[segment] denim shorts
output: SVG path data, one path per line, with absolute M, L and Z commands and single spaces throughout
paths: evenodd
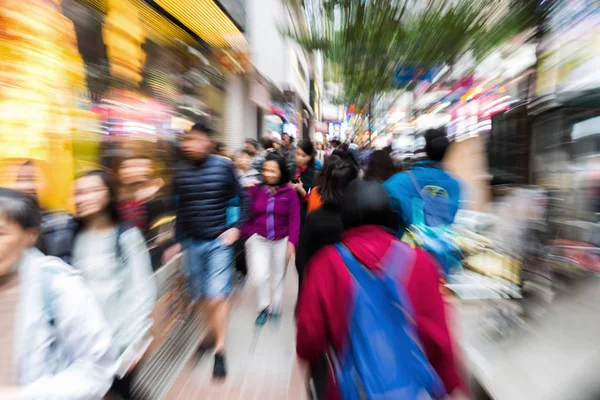
M 233 277 L 234 273 L 233 256 L 233 250 L 231 246 L 223 246 L 221 237 L 213 240 L 201 240 L 195 239 L 191 240 L 186 244 L 187 256 L 187 262 L 189 273 L 190 290 L 194 299 L 199 299 L 204 298 L 213 299 L 226 297 L 231 294 L 233 287 Z

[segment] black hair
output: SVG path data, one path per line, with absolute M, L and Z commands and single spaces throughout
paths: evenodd
M 277 186 L 283 186 L 289 183 L 291 179 L 290 172 L 286 164 L 286 159 L 282 156 L 275 152 L 269 152 L 266 156 L 264 161 L 265 163 L 268 161 L 274 161 L 277 163 L 280 170 L 281 176 Z
M 153 164 L 153 160 L 152 157 L 146 154 L 143 154 L 139 153 L 137 154 L 130 154 L 117 160 L 117 169 L 115 170 L 120 170 L 127 161 L 136 160 L 144 160 L 149 161 Z
M 237 153 L 240 154 L 244 154 L 249 156 L 250 157 L 254 157 L 254 153 L 253 155 L 252 152 L 246 149 L 242 149 Z
M 152 157 L 150 155 L 146 154 L 136 153 L 138 154 L 130 154 L 122 158 L 121 161 L 122 162 L 130 160 L 148 160 L 152 161 Z
M 18 224 L 22 229 L 36 229 L 40 228 L 42 216 L 40 207 L 36 199 L 33 197 L 15 190 L 6 188 L 0 188 L 0 214 L 6 215 L 6 218 Z
M 402 172 L 406 171 L 407 167 L 406 164 L 401 158 L 397 157 L 393 157 L 392 160 L 394 167 L 397 172 Z
M 310 168 L 314 168 L 315 158 L 315 150 L 313 145 L 311 141 L 309 140 L 303 140 L 299 143 L 298 148 L 300 149 L 306 154 L 311 157 L 311 159 L 308 164 Z
M 274 148 L 274 144 L 272 139 L 270 137 L 266 136 L 260 138 L 260 144 L 263 149 L 266 150 Z
M 333 154 L 325 158 L 322 168 L 316 176 L 314 181 L 313 186 L 317 187 L 322 185 L 324 181 L 327 171 L 328 166 L 331 164 L 342 160 L 339 156 Z
M 110 172 L 103 170 L 91 170 L 80 175 L 76 178 L 78 179 L 86 177 L 96 176 L 100 178 L 102 182 L 107 188 L 109 192 L 109 202 L 107 207 L 111 221 L 117 225 L 121 223 L 121 218 L 117 206 L 118 200 L 118 196 L 117 181 L 115 176 Z
M 336 155 L 337 156 L 343 160 L 348 160 L 349 158 L 350 157 L 348 152 L 339 147 L 337 147 L 332 153 L 332 155 Z
M 215 143 L 215 150 L 218 152 L 224 150 L 226 148 L 226 144 L 222 142 L 219 141 Z
M 350 162 L 339 159 L 327 165 L 324 179 L 322 184 L 319 188 L 319 193 L 324 205 L 339 207 L 343 204 L 346 197 L 346 190 L 351 182 L 358 178 L 358 169 L 353 165 Z
M 284 136 L 285 136 L 289 137 L 290 141 L 290 143 L 294 144 L 294 137 L 292 137 L 289 133 L 285 132 L 281 135 L 281 139 L 283 140 Z
M 441 128 L 439 129 L 434 129 L 428 130 L 425 134 L 425 139 L 426 143 L 425 148 L 425 152 L 430 160 L 438 162 L 442 161 L 450 144 L 449 140 L 447 138 L 445 129 Z
M 348 152 L 348 157 L 351 162 L 358 168 L 360 168 L 360 163 L 358 151 L 354 149 L 349 149 Z
M 194 124 L 190 130 L 190 131 L 194 131 L 203 133 L 211 137 L 214 133 L 214 129 L 211 122 L 207 119 L 200 119 L 199 121 Z
M 257 149 L 259 148 L 259 144 L 257 140 L 252 138 L 246 138 L 245 140 L 245 144 L 249 144 L 253 146 L 253 147 Z
M 22 176 L 23 170 L 21 170 L 25 167 L 34 167 L 35 165 L 32 160 L 28 160 L 26 161 L 20 165 L 17 175 L 17 181 L 19 182 L 23 179 Z
M 380 182 L 384 182 L 392 176 L 397 172 L 392 159 L 389 154 L 384 150 L 377 150 L 371 154 L 371 155 L 367 169 L 366 168 L 364 179 L 371 180 L 375 180 Z
M 380 183 L 375 181 L 355 180 L 348 186 L 347 193 L 347 197 L 353 201 L 343 201 L 342 208 L 342 217 L 345 229 L 349 229 L 366 225 L 378 225 L 393 230 L 397 230 L 399 226 L 400 220 L 399 216 L 393 209 L 390 203 L 390 199 L 385 189 Z

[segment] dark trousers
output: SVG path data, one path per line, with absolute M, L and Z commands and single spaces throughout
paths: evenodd
M 242 274 L 243 277 L 246 277 L 248 272 L 247 269 L 246 253 L 245 248 L 245 240 L 238 240 L 234 245 L 234 258 L 235 268 L 238 272 Z
M 311 379 L 314 391 L 311 393 L 313 400 L 326 400 L 327 381 L 329 368 L 329 362 L 327 356 L 323 356 L 320 361 L 315 364 L 316 365 L 311 365 Z
M 118 399 L 129 400 L 146 400 L 145 396 L 140 394 L 134 396 L 133 389 L 133 380 L 136 375 L 138 371 L 137 367 L 121 379 L 115 378 L 111 387 L 109 394 L 115 395 Z
M 115 395 L 119 398 L 126 400 L 135 399 L 133 395 L 133 374 L 126 374 L 122 379 L 115 378 L 112 386 L 109 392 Z

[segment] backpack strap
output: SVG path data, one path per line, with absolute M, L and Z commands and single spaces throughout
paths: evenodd
M 422 188 L 419 183 L 417 179 L 414 175 L 411 170 L 407 170 L 409 171 L 406 171 L 408 176 L 412 183 L 415 189 L 420 197 L 423 198 L 422 192 Z
M 392 243 L 388 251 L 381 260 L 382 271 L 395 282 L 404 282 L 407 275 L 406 271 L 414 267 L 415 253 L 410 245 L 401 243 Z M 358 262 L 354 256 L 346 246 L 338 242 L 335 246 L 342 259 L 350 272 L 354 277 L 360 277 L 368 275 L 368 270 Z
M 375 290 L 387 290 L 390 295 L 404 307 L 404 315 L 415 325 L 415 315 L 410 298 L 406 290 L 406 284 L 409 273 L 415 266 L 416 254 L 413 247 L 407 244 L 399 243 L 393 243 L 381 260 L 381 270 L 384 274 L 385 278 L 381 279 L 382 285 Z M 370 274 L 366 268 L 360 264 L 352 254 L 348 248 L 341 243 L 337 243 L 335 246 L 347 268 L 355 280 L 362 282 L 371 282 L 375 274 Z
M 54 300 L 53 287 L 53 280 L 56 272 L 50 268 L 42 267 L 41 270 L 42 281 L 41 293 L 44 312 L 50 326 L 54 327 L 56 323 L 55 318 Z
M 115 246 L 116 252 L 116 257 L 118 261 L 118 262 L 122 263 L 123 259 L 123 253 L 121 243 L 121 238 L 123 233 L 124 233 L 131 228 L 127 225 L 125 224 L 119 224 L 118 226 L 117 233 L 116 248 Z
M 341 243 L 336 243 L 335 246 L 337 250 L 345 264 L 347 268 L 353 277 L 358 278 L 364 277 L 367 273 L 366 269 L 359 263 L 347 247 Z
M 396 281 L 405 284 L 408 276 L 408 272 L 411 271 L 414 266 L 416 255 L 414 248 L 411 244 L 400 242 L 393 242 L 387 253 L 382 260 L 382 269 Z

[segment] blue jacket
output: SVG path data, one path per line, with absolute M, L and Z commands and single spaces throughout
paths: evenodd
M 428 160 L 416 162 L 411 169 L 412 173 L 422 188 L 428 185 L 433 185 L 441 187 L 448 192 L 451 218 L 453 222 L 458 209 L 460 200 L 460 186 L 458 180 L 445 171 L 439 163 Z M 391 199 L 393 208 L 400 214 L 403 225 L 399 228 L 402 233 L 404 228 L 411 225 L 412 221 L 412 199 L 420 196 L 409 175 L 405 172 L 401 172 L 396 174 L 387 180 L 383 185 Z
M 178 200 L 176 224 L 176 236 L 178 243 L 190 238 L 205 240 L 213 240 L 227 230 L 227 209 L 229 201 L 242 193 L 235 172 L 235 168 L 232 162 L 224 158 L 213 155 L 209 155 L 205 161 L 197 163 L 189 161 L 181 161 L 176 168 L 174 179 L 174 193 Z M 240 220 L 238 224 L 244 222 Z

